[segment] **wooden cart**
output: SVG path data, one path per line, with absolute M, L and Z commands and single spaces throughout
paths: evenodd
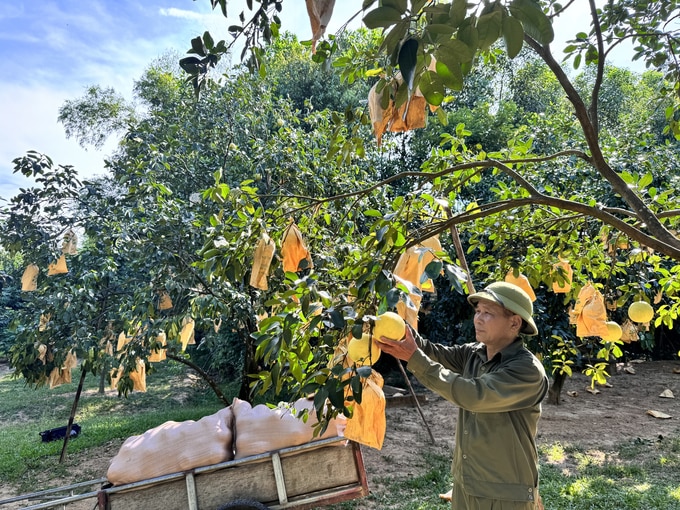
M 196 468 L 186 472 L 176 473 L 119 486 L 107 487 L 80 495 L 73 495 L 25 507 L 33 510 L 58 507 L 63 508 L 76 501 L 96 499 L 99 510 L 211 510 L 309 509 L 365 496 L 369 493 L 360 447 L 357 443 L 340 438 L 331 438 L 245 458 Z M 29 495 L 35 499 L 39 492 Z

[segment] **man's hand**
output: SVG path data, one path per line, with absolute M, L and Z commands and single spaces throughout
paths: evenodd
M 411 331 L 412 330 L 407 325 L 404 340 L 392 340 L 385 337 L 376 338 L 375 340 L 382 351 L 391 355 L 401 360 L 408 361 L 418 348 Z

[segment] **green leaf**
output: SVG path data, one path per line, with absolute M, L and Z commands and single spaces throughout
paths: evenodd
M 195 53 L 203 57 L 207 55 L 206 49 L 200 36 L 195 38 L 191 39 L 191 44 L 192 48 L 191 52 Z
M 448 117 L 446 111 L 442 108 L 438 108 L 436 111 L 437 117 L 440 123 L 444 126 L 448 126 Z
M 426 71 L 420 78 L 419 85 L 420 90 L 428 103 L 435 106 L 439 106 L 442 102 L 445 96 L 445 87 L 442 78 L 436 73 L 432 71 Z
M 342 314 L 339 310 L 335 309 L 329 309 L 329 316 L 335 328 L 340 329 L 344 328 L 345 324 L 345 320 Z
M 438 60 L 454 60 L 460 63 L 472 61 L 474 54 L 474 50 L 464 41 L 457 39 L 452 39 L 441 44 L 435 53 L 435 58 Z
M 385 7 L 391 7 L 403 14 L 407 9 L 407 0 L 382 0 L 381 5 Z
M 437 24 L 430 24 L 425 28 L 425 32 L 435 40 L 439 35 L 445 35 L 449 36 L 454 33 L 456 28 L 448 24 L 443 24 L 439 23 Z
M 637 185 L 638 185 L 639 188 L 644 188 L 651 184 L 653 180 L 653 175 L 649 172 L 642 176 Z
M 370 366 L 363 366 L 358 368 L 357 369 L 357 373 L 360 377 L 365 378 L 369 377 L 372 373 L 372 367 Z
M 353 397 L 357 403 L 361 403 L 362 391 L 362 384 L 361 377 L 357 374 L 351 378 L 351 382 L 350 383 L 352 391 Z
M 437 60 L 436 67 L 436 72 L 442 79 L 445 85 L 450 89 L 460 91 L 463 87 L 463 77 L 460 65 L 458 62 L 449 62 L 445 63 L 441 60 Z
M 467 12 L 467 0 L 453 0 L 450 8 L 449 15 L 450 22 L 451 26 L 458 28 L 464 20 Z
M 479 49 L 486 50 L 500 37 L 502 28 L 502 15 L 500 11 L 494 11 L 489 13 L 482 15 L 477 22 L 477 29 L 479 37 Z
M 383 42 L 381 45 L 381 51 L 384 51 L 388 55 L 398 55 L 398 51 L 400 42 L 407 33 L 408 25 L 407 21 L 402 21 L 393 26 L 384 38 Z
M 479 46 L 479 36 L 478 31 L 474 23 L 474 18 L 467 17 L 461 24 L 458 31 L 457 38 L 459 40 L 466 44 L 468 47 L 474 51 L 476 51 Z
M 411 9 L 410 9 L 412 14 L 418 14 L 423 8 L 427 2 L 427 0 L 411 0 Z
M 511 59 L 518 55 L 521 50 L 523 45 L 524 31 L 521 22 L 516 18 L 509 16 L 504 16 L 503 18 L 502 31 L 507 53 Z
M 384 28 L 388 27 L 400 21 L 402 16 L 402 13 L 392 7 L 378 7 L 364 16 L 363 22 L 367 28 L 372 29 L 383 27 Z
M 443 263 L 439 260 L 435 260 L 426 265 L 425 272 L 426 276 L 423 281 L 427 280 L 427 278 L 435 279 L 441 274 L 443 267 Z
M 513 0 L 509 7 L 511 14 L 521 21 L 525 32 L 531 37 L 541 44 L 544 45 L 550 44 L 554 39 L 554 31 L 550 20 L 547 15 L 543 12 L 539 4 L 534 0 Z
M 208 31 L 205 31 L 203 37 L 203 42 L 205 46 L 208 50 L 212 50 L 214 47 L 214 41 L 211 35 Z

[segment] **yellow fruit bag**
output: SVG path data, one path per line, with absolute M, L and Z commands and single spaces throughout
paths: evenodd
M 353 416 L 348 419 L 344 434 L 346 438 L 376 449 L 380 450 L 383 444 L 386 430 L 386 417 L 385 413 L 386 403 L 383 387 L 383 377 L 373 369 L 371 375 L 363 381 L 362 398 L 361 404 L 353 402 Z
M 268 282 L 267 278 L 272 260 L 275 253 L 275 244 L 266 233 L 263 232 L 255 250 L 253 258 L 253 264 L 250 279 L 250 285 L 261 290 L 268 290 Z
M 608 334 L 607 320 L 605 303 L 602 294 L 589 283 L 579 291 L 576 303 L 573 310 L 570 314 L 571 318 L 571 322 L 576 324 L 576 333 L 578 337 L 597 336 L 601 337 Z

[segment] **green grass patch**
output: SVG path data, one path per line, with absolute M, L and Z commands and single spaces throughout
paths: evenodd
M 418 460 L 428 467 L 425 473 L 415 477 L 406 479 L 386 478 L 375 481 L 382 486 L 389 487 L 388 490 L 379 492 L 371 491 L 370 495 L 363 499 L 351 501 L 329 507 L 336 510 L 364 509 L 369 502 L 376 508 L 387 509 L 439 510 L 451 506 L 439 498 L 439 494 L 449 491 L 451 484 L 451 457 L 432 454 L 426 454 Z
M 133 392 L 126 397 L 120 397 L 108 388 L 105 394 L 98 393 L 99 378 L 88 374 L 76 413 L 75 421 L 82 427 L 81 434 L 68 442 L 67 458 L 116 441 L 120 443 L 129 436 L 136 435 L 167 421 L 197 420 L 222 408 L 223 404 L 206 385 L 199 381 L 187 382 L 185 367 L 170 361 L 161 365 L 147 378 L 147 393 Z M 35 481 L 43 473 L 49 473 L 55 477 L 68 475 L 68 462 L 61 466 L 58 461 L 64 441 L 42 442 L 40 431 L 67 425 L 80 373 L 74 369 L 72 383 L 52 389 L 45 387 L 35 389 L 27 387 L 22 379 L 12 379 L 9 375 L 0 379 L 0 480 L 18 486 L 21 491 L 35 491 Z
M 217 411 L 224 405 L 202 381 L 188 378 L 186 368 L 173 362 L 162 363 L 147 378 L 147 393 L 132 392 L 126 399 L 108 390 L 106 394 L 98 394 L 99 378 L 88 376 L 75 419 L 83 427 L 81 435 L 69 442 L 66 462 L 58 464 L 63 441 L 42 443 L 39 431 L 66 425 L 76 391 L 78 371 L 74 371 L 74 382 L 56 388 L 29 389 L 21 379 L 0 378 L 0 479 L 19 494 L 102 476 L 101 472 L 84 473 L 80 468 L 80 479 L 74 480 L 70 470 L 96 455 L 112 458 L 125 438 L 141 433 L 166 421 L 195 420 Z M 581 445 L 554 443 L 540 448 L 541 493 L 547 510 L 680 510 L 680 431 L 671 437 L 628 441 L 609 451 L 585 448 Z M 409 478 L 389 477 L 374 479 L 368 497 L 329 507 L 337 510 L 373 509 L 441 510 L 451 507 L 438 496 L 451 487 L 451 457 L 425 453 L 413 458 L 413 471 L 421 474 Z M 228 397 L 234 396 L 235 386 L 232 391 L 224 390 Z
M 639 444 L 622 444 L 610 452 L 583 449 L 575 445 L 564 445 L 558 442 L 540 448 L 541 460 L 540 470 L 541 482 L 541 493 L 546 510 L 680 510 L 680 436 Z M 438 495 L 448 490 L 451 482 L 449 457 L 429 455 L 423 460 L 428 469 L 423 475 L 405 480 L 390 478 L 375 480 L 378 485 L 389 488 L 377 492 L 372 489 L 371 495 L 362 500 L 355 500 L 331 507 L 336 510 L 358 510 L 367 507 L 370 502 L 370 508 L 432 510 L 450 508 L 449 504 L 439 499 Z M 634 447 L 637 453 L 635 457 L 627 457 L 627 453 Z
M 619 445 L 611 452 L 571 448 L 559 461 L 555 461 L 555 444 L 541 448 L 541 492 L 546 508 L 552 510 L 632 510 L 636 509 L 655 510 L 680 510 L 680 436 L 652 441 L 637 440 Z

